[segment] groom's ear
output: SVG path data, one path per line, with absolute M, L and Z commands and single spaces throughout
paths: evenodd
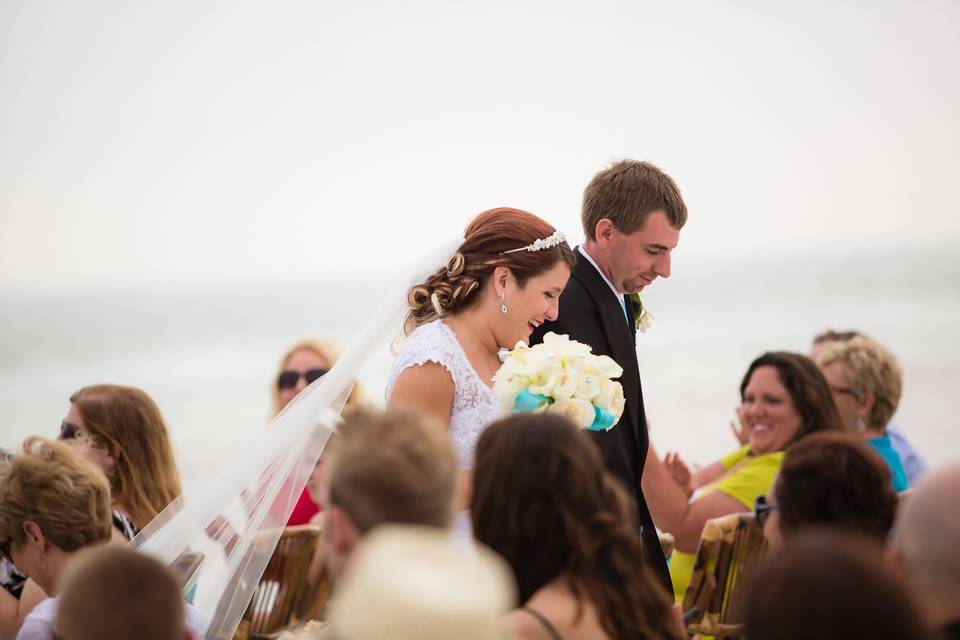
M 610 240 L 615 230 L 615 224 L 608 218 L 602 218 L 595 224 L 594 235 L 596 242 L 601 246 L 605 246 Z

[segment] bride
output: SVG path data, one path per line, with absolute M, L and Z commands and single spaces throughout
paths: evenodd
M 445 265 L 408 291 L 409 310 L 404 327 L 407 338 L 401 343 L 386 386 L 387 405 L 412 404 L 447 427 L 458 456 L 461 478 L 458 511 L 463 511 L 469 502 L 470 482 L 476 444 L 483 429 L 503 414 L 500 404 L 491 389 L 493 377 L 500 365 L 499 350 L 513 348 L 518 341 L 527 342 L 534 329 L 545 321 L 557 319 L 559 298 L 569 278 L 576 258 L 561 233 L 534 214 L 511 208 L 496 208 L 480 214 L 467 226 L 462 244 Z M 469 520 L 461 513 L 456 528 L 459 534 L 469 535 Z
M 499 366 L 498 350 L 527 340 L 534 327 L 558 314 L 558 298 L 568 279 L 575 257 L 561 235 L 550 225 L 528 212 L 503 208 L 481 213 L 467 228 L 464 240 L 442 246 L 412 266 L 400 282 L 380 305 L 330 371 L 296 396 L 273 421 L 270 429 L 254 433 L 239 446 L 242 458 L 189 496 L 181 496 L 144 529 L 131 545 L 171 565 L 198 555 L 203 560 L 181 576 L 188 585 L 197 585 L 195 604 L 212 617 L 207 637 L 231 637 L 251 598 L 295 503 L 288 496 L 299 494 L 323 450 L 363 363 L 405 318 L 406 337 L 399 350 L 387 388 L 389 404 L 414 404 L 446 425 L 458 452 L 460 466 L 468 482 L 477 440 L 484 427 L 500 416 L 501 408 L 491 390 L 491 378 Z M 469 520 L 461 513 L 459 532 L 469 536 Z M 459 506 L 465 508 L 469 494 L 467 489 Z M 446 266 L 435 268 L 453 253 Z M 231 526 L 214 526 L 225 519 Z

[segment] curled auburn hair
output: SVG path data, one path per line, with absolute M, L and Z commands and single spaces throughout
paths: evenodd
M 589 602 L 595 607 L 601 625 L 610 638 L 675 638 L 668 621 L 671 600 L 643 562 L 643 552 L 632 504 L 621 484 L 606 470 L 598 447 L 566 418 L 555 414 L 518 414 L 496 421 L 483 432 L 477 446 L 470 514 L 475 537 L 506 559 L 516 577 L 521 605 L 525 603 L 540 589 L 557 578 L 566 578 L 579 604 L 577 617 L 583 614 L 583 604 Z
M 565 241 L 553 247 L 536 251 L 518 251 L 507 253 L 551 236 L 556 229 L 532 213 L 512 208 L 495 208 L 479 214 L 466 228 L 463 242 L 447 263 L 428 277 L 426 281 L 412 287 L 408 292 L 409 313 L 404 324 L 405 333 L 409 334 L 416 328 L 431 321 L 469 306 L 478 299 L 477 292 L 483 287 L 497 267 L 507 267 L 522 288 L 530 278 L 546 272 L 561 261 L 572 268 L 575 262 L 574 253 Z

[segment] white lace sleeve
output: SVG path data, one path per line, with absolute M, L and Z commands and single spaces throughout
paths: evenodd
M 437 330 L 439 323 L 433 322 L 418 328 L 401 342 L 396 358 L 392 364 L 385 390 L 385 403 L 389 404 L 394 385 L 404 371 L 410 367 L 422 365 L 428 362 L 433 362 L 441 365 L 450 373 L 452 380 L 456 383 L 454 372 L 455 350 L 457 346 L 444 339 L 443 333 Z
M 461 469 L 472 469 L 476 444 L 480 434 L 488 424 L 500 417 L 500 407 L 492 391 L 477 375 L 453 332 L 441 321 L 435 321 L 417 328 L 400 346 L 400 350 L 391 370 L 386 389 L 386 399 L 388 403 L 396 380 L 405 369 L 429 362 L 436 362 L 448 371 L 454 384 L 455 392 L 449 427 L 450 436 L 458 455 L 458 464 Z

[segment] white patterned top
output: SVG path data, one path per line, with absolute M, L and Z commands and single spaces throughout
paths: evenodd
M 395 383 L 402 372 L 409 367 L 434 362 L 444 367 L 449 373 L 454 383 L 455 391 L 449 430 L 450 436 L 456 450 L 460 469 L 472 469 L 477 441 L 485 427 L 502 416 L 500 405 L 491 388 L 482 381 L 469 361 L 454 332 L 442 321 L 436 320 L 416 328 L 400 345 L 398 355 L 393 363 L 386 387 L 386 400 L 389 401 Z

